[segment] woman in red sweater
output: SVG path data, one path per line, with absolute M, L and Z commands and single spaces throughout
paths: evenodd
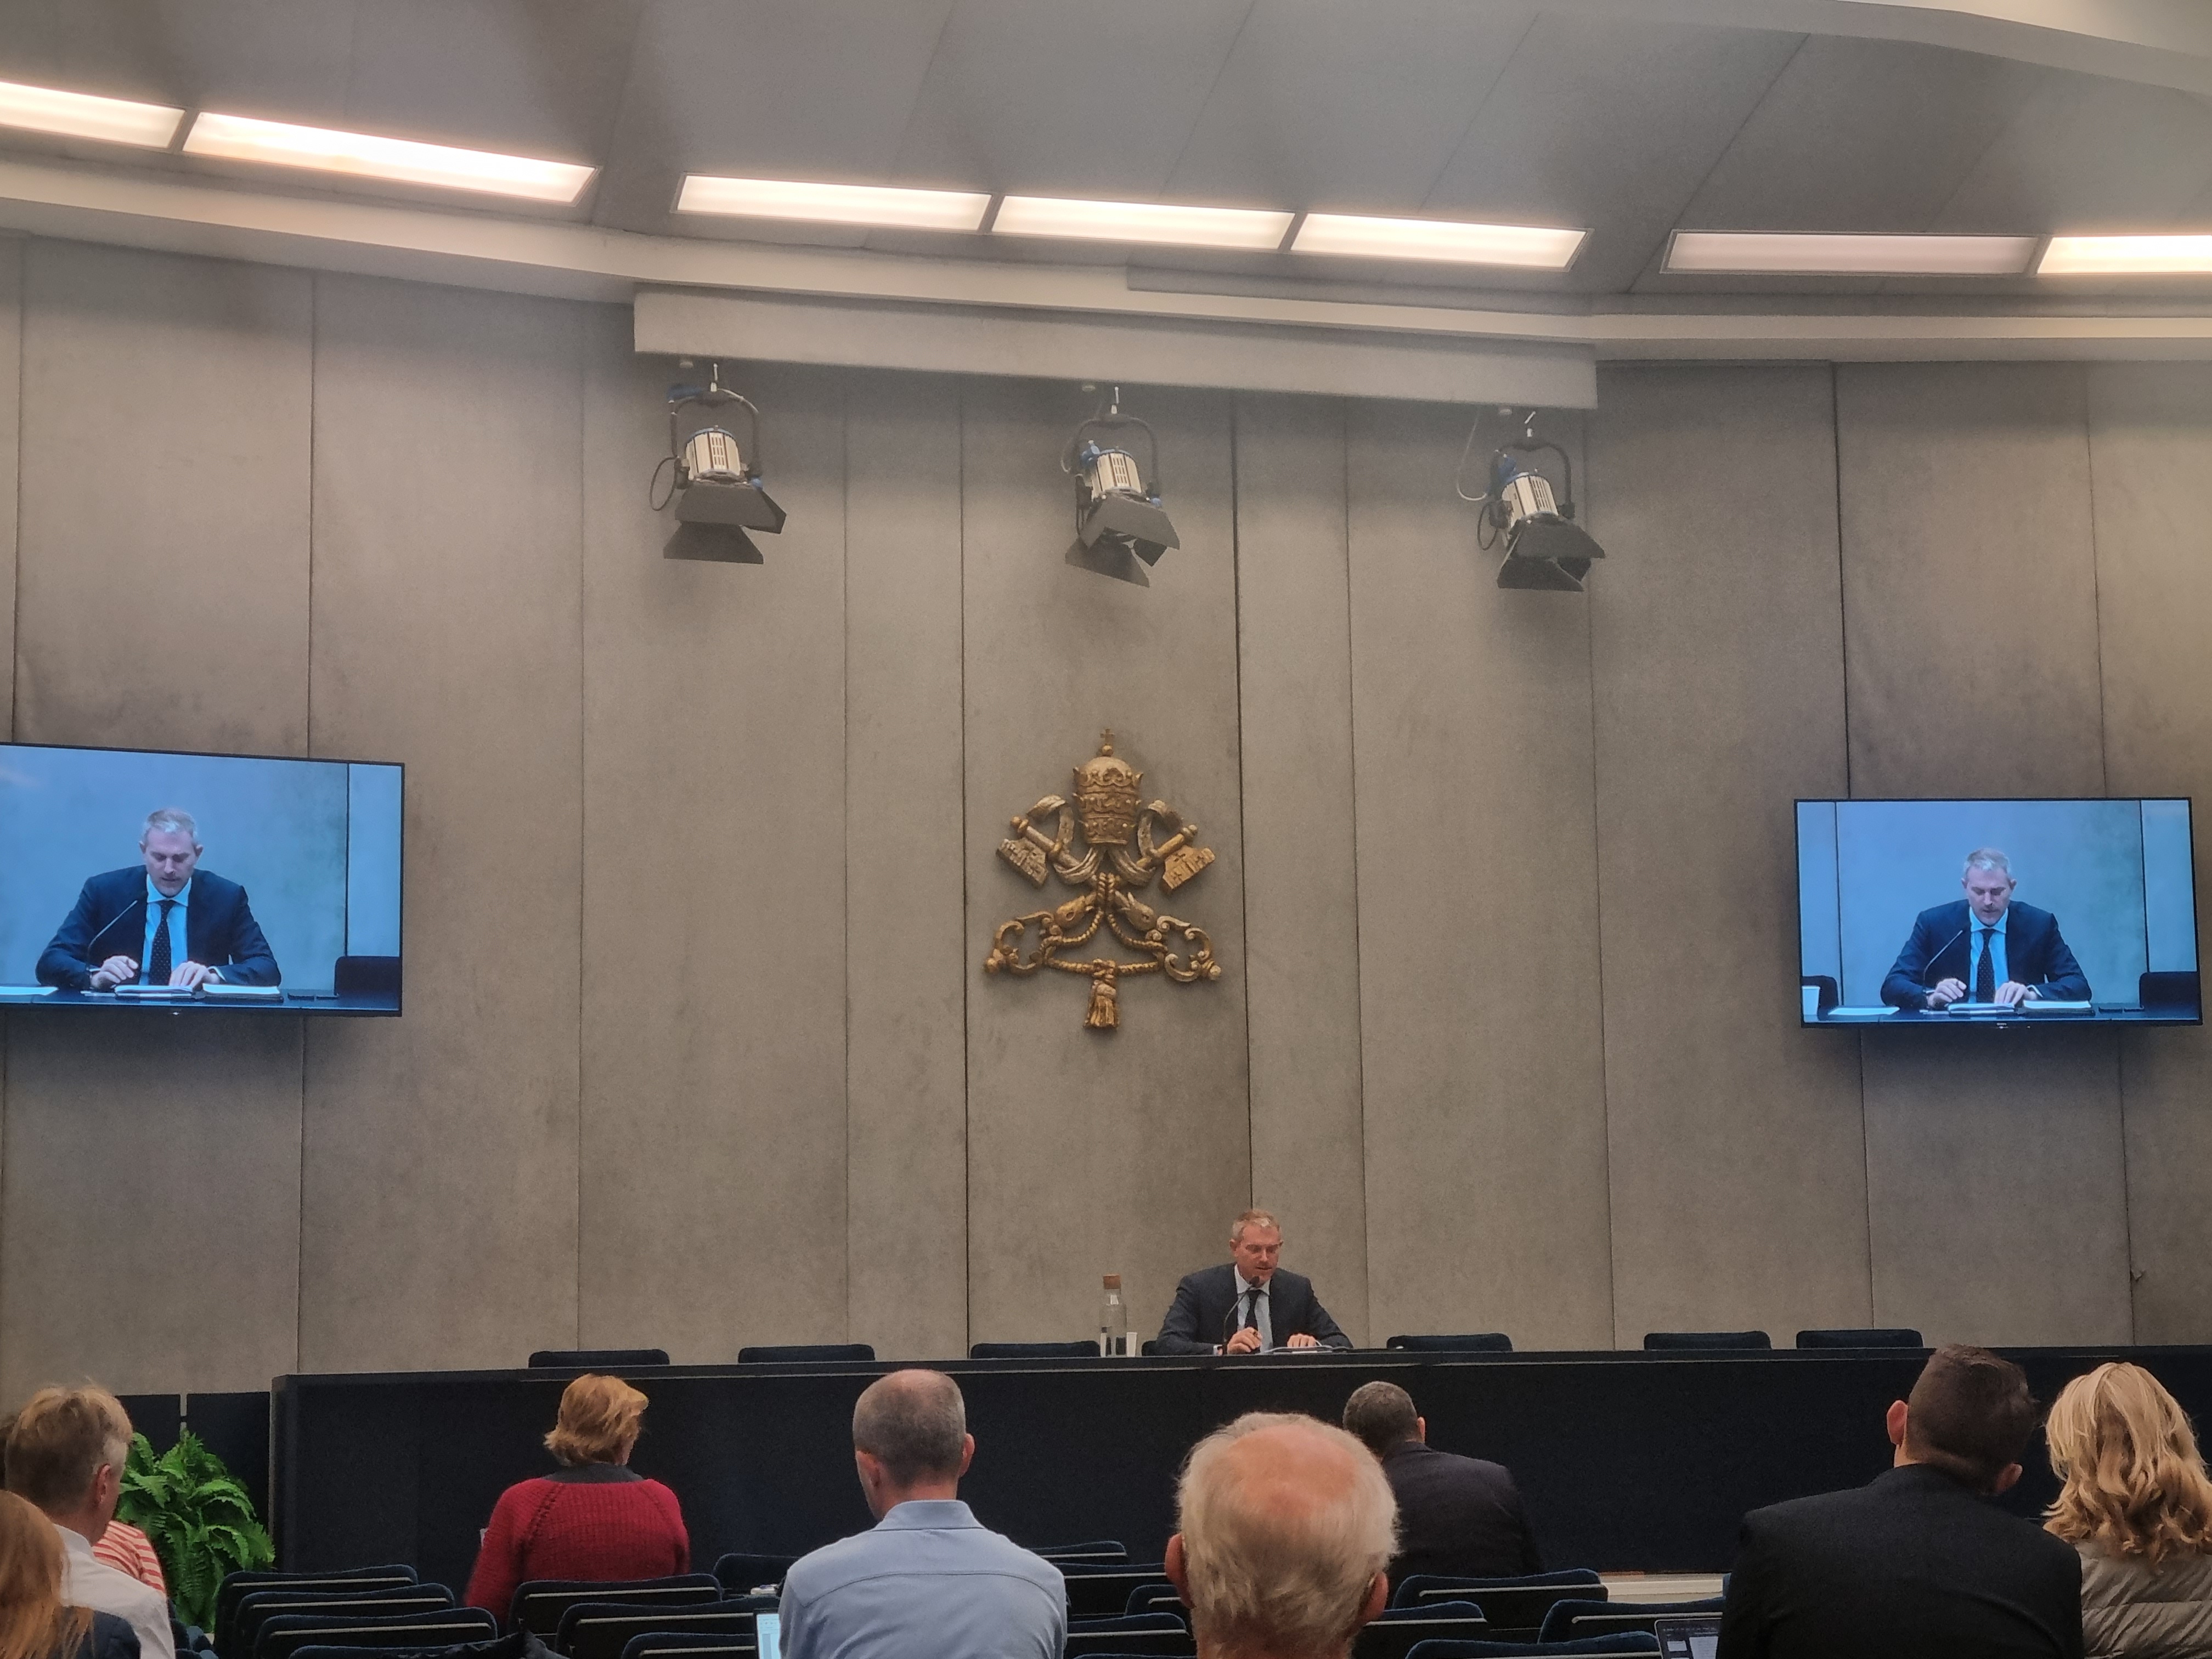
M 505 1491 L 494 1509 L 469 1585 L 467 1601 L 507 1623 L 517 1587 L 534 1580 L 611 1581 L 661 1577 L 690 1571 L 690 1543 L 677 1498 L 668 1488 L 628 1468 L 647 1401 L 642 1394 L 611 1376 L 584 1375 L 571 1382 L 562 1398 L 556 1425 L 544 1442 L 562 1466 L 551 1474 L 523 1480 Z

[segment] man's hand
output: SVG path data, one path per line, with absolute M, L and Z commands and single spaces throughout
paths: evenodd
M 1291 1336 L 1283 1346 L 1293 1349 L 1316 1348 L 1321 1346 L 1318 1340 L 1310 1334 L 1299 1333 Z
M 2008 981 L 1996 990 L 1994 996 L 1995 1004 L 2001 1006 L 2014 1006 L 2027 1000 L 2037 998 L 2039 994 L 2032 987 L 2020 982 Z
M 211 969 L 196 962 L 188 960 L 174 966 L 169 981 L 172 988 L 189 989 L 195 989 L 202 984 L 217 977 Z
M 1927 993 L 1927 1006 L 1932 1010 L 1943 1009 L 1967 996 L 1967 988 L 1963 981 L 1954 977 L 1944 979 Z
M 1261 1337 L 1256 1328 L 1248 1327 L 1235 1333 L 1224 1346 L 1223 1352 L 1234 1355 L 1258 1352 L 1261 1346 Z
M 135 979 L 139 972 L 139 963 L 127 956 L 118 955 L 108 958 L 92 973 L 90 983 L 92 989 L 102 991 L 111 989 L 115 986 Z

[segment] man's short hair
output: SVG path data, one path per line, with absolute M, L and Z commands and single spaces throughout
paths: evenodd
M 1410 1395 L 1397 1384 L 1376 1380 L 1363 1385 L 1350 1396 L 1343 1413 L 1343 1426 L 1379 1458 L 1413 1437 L 1418 1433 L 1418 1414 Z
M 1275 1216 L 1266 1210 L 1253 1208 L 1242 1213 L 1233 1221 L 1230 1237 L 1232 1244 L 1240 1241 L 1245 1231 L 1250 1227 L 1261 1227 L 1280 1233 L 1281 1228 Z
M 197 845 L 198 841 L 196 821 L 190 813 L 179 807 L 161 807 L 149 813 L 145 819 L 139 844 L 143 847 L 150 835 L 155 832 L 185 834 Z
M 1253 1413 L 1214 1432 L 1193 1449 L 1178 1487 L 1178 1517 L 1194 1631 L 1210 1651 L 1258 1650 L 1300 1659 L 1342 1655 L 1360 1622 L 1376 1577 L 1383 1571 L 1396 1546 L 1396 1504 L 1379 1463 L 1351 1435 L 1309 1417 Z
M 2002 851 L 1991 848 L 1979 848 L 1969 853 L 1965 862 L 1964 872 L 1968 873 L 1977 868 L 2004 873 L 2008 877 L 2012 874 L 2008 857 Z
M 854 1445 L 881 1462 L 892 1480 L 908 1486 L 927 1477 L 957 1476 L 961 1468 L 966 1438 L 964 1401 L 955 1381 L 940 1372 L 916 1368 L 895 1371 L 871 1384 L 856 1402 L 853 1421 Z
M 1948 1345 L 1933 1352 L 1908 1396 L 1906 1449 L 1911 1455 L 1983 1491 L 1990 1490 L 2007 1467 L 2019 1462 L 2039 1416 L 2023 1371 L 2015 1364 L 1984 1349 L 1964 1345 Z
M 67 1514 L 82 1507 L 90 1495 L 98 1469 L 103 1463 L 114 1467 L 119 1475 L 129 1453 L 132 1431 L 128 1415 L 114 1395 L 96 1385 L 66 1390 L 51 1386 L 40 1391 L 19 1411 L 8 1431 L 4 1452 L 5 1486 L 49 1514 Z

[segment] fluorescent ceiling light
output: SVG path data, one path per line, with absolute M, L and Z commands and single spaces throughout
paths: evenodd
M 197 117 L 183 146 L 186 154 L 298 167 L 350 175 L 479 191 L 564 204 L 575 201 L 595 170 L 584 166 L 203 112 Z
M 678 212 L 751 216 L 850 225 L 972 232 L 978 229 L 989 201 L 988 194 L 910 188 L 777 181 L 686 174 L 677 204 Z
M 1279 246 L 1293 217 L 1288 211 L 1009 196 L 1004 198 L 993 228 L 995 232 L 1014 234 L 1249 250 L 1273 250 Z
M 1421 259 L 1564 270 L 1571 265 L 1586 236 L 1584 230 L 1483 224 L 1472 222 L 1314 213 L 1307 216 L 1293 244 L 1294 252 Z
M 2212 272 L 2212 235 L 2172 234 L 2116 236 L 2053 236 L 2036 270 L 2038 276 L 2095 274 L 2187 274 Z
M 2038 239 L 2027 236 L 1753 233 L 1677 231 L 1672 239 L 1663 268 L 1669 272 L 1753 275 L 1919 275 L 1998 276 L 2024 274 Z
M 0 125 L 79 137 L 157 148 L 167 147 L 184 113 L 181 109 L 0 82 Z

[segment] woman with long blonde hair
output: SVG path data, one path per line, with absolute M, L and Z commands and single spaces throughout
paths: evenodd
M 2045 1521 L 2048 1530 L 2075 1543 L 2083 1559 L 2082 1617 L 2087 1654 L 2143 1659 L 2212 1655 L 2212 1483 L 2187 1416 L 2155 1377 L 2138 1366 L 2114 1361 L 2068 1383 L 2051 1409 L 2046 1426 L 2051 1462 L 2063 1486 Z
M 137 1638 L 125 1620 L 115 1616 L 64 1605 L 62 1597 L 64 1557 L 62 1540 L 52 1522 L 27 1500 L 12 1492 L 0 1492 L 0 1659 L 117 1659 L 138 1653 Z

